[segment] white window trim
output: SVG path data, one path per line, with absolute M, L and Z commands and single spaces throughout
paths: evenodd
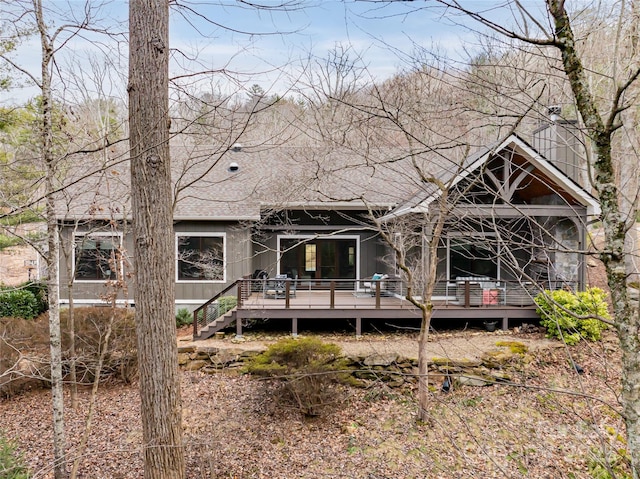
M 175 280 L 176 284 L 222 284 L 227 282 L 227 247 L 226 232 L 175 232 Z M 179 279 L 178 259 L 179 257 L 179 238 L 184 236 L 195 237 L 221 237 L 223 241 L 223 280 L 208 280 L 204 279 L 196 280 L 183 280 Z
M 76 248 L 78 244 L 77 238 L 94 237 L 99 237 L 118 238 L 118 246 L 122 251 L 123 245 L 123 233 L 118 231 L 112 232 L 74 232 L 73 235 L 72 262 L 72 276 L 74 284 L 77 283 L 104 283 L 108 281 L 112 281 L 114 280 L 104 278 L 100 279 L 76 279 L 76 269 L 77 265 L 76 260 Z M 119 270 L 116 277 L 121 277 L 124 272 L 124 259 L 121 259 L 119 266 L 118 264 Z
M 282 250 L 281 249 L 281 240 L 291 239 L 308 240 L 344 239 L 348 239 L 355 240 L 356 244 L 356 263 L 355 265 L 356 277 L 354 281 L 360 281 L 360 241 L 361 237 L 358 235 L 298 235 L 294 234 L 292 235 L 277 235 L 277 275 L 281 272 L 280 266 Z

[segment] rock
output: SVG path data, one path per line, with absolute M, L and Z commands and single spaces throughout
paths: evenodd
M 264 352 L 264 350 L 247 350 L 242 352 L 239 356 L 241 358 L 247 359 L 252 358 Z
M 520 354 L 514 353 L 508 350 L 493 350 L 487 352 L 483 354 L 482 359 L 483 365 L 491 369 L 498 369 L 504 366 L 518 362 L 524 357 Z
M 190 362 L 185 365 L 185 369 L 188 371 L 194 371 L 202 369 L 204 367 L 209 365 L 209 362 L 204 360 L 195 360 Z
M 452 360 L 451 363 L 454 366 L 458 368 L 471 368 L 480 366 L 483 363 L 478 359 L 468 359 L 464 358 L 462 359 L 456 360 Z
M 462 375 L 457 378 L 458 383 L 461 385 L 476 387 L 482 387 L 494 384 L 493 380 L 473 375 Z
M 182 366 L 188 363 L 190 359 L 189 354 L 185 353 L 178 353 L 178 365 Z
M 371 367 L 378 366 L 387 367 L 394 363 L 397 360 L 398 356 L 397 354 L 390 353 L 386 354 L 374 354 L 369 356 L 364 360 L 364 364 Z
M 178 353 L 192 353 L 196 352 L 197 349 L 196 346 L 192 345 L 188 346 L 178 346 Z
M 225 338 L 225 333 L 221 331 L 219 331 L 215 333 L 215 339 L 216 339 L 220 340 Z
M 446 375 L 449 374 L 453 374 L 463 372 L 465 368 L 461 368 L 456 366 L 440 366 L 436 368 L 435 367 L 435 371 Z
M 360 379 L 371 380 L 379 380 L 380 376 L 370 371 L 358 370 L 353 373 L 353 374 L 356 378 Z
M 220 350 L 219 348 L 215 347 L 198 347 L 196 351 L 198 353 L 203 353 L 209 355 L 213 355 L 217 354 Z
M 452 360 L 448 358 L 445 358 L 435 357 L 431 359 L 430 364 L 437 366 L 448 366 L 452 365 Z
M 238 368 L 243 367 L 245 366 L 244 362 L 237 361 L 235 362 L 231 362 L 227 364 L 226 363 L 226 368 Z
M 511 381 L 511 377 L 506 372 L 497 370 L 490 370 L 487 374 L 491 377 L 495 379 L 497 381 Z
M 386 382 L 386 385 L 391 388 L 397 388 L 402 386 L 405 382 L 404 378 L 400 377 L 395 377 L 391 380 Z
M 200 371 L 206 374 L 216 374 L 220 372 L 220 371 L 218 368 L 210 366 L 207 366 L 202 368 L 201 367 Z

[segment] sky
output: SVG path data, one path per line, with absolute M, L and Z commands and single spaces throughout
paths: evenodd
M 178 0 L 171 10 L 170 41 L 172 52 L 171 75 L 179 76 L 202 70 L 218 72 L 182 81 L 205 91 L 242 89 L 257 84 L 270 93 L 285 94 L 288 87 L 307 65 L 309 58 L 321 61 L 337 46 L 348 47 L 350 59 L 360 56 L 369 76 L 378 80 L 388 78 L 404 66 L 417 45 L 459 59 L 475 46 L 476 40 L 473 32 L 456 24 L 461 20 L 447 12 L 428 7 L 432 2 L 409 2 L 294 0 L 261 0 L 261 4 L 271 8 L 259 9 L 234 0 Z M 69 95 L 78 90 L 98 91 L 97 84 L 111 96 L 125 97 L 127 48 L 124 40 L 127 30 L 128 2 L 121 0 L 103 0 L 92 14 L 96 22 L 122 34 L 112 38 L 87 33 L 73 38 L 58 53 L 57 72 L 74 71 L 74 80 L 66 80 L 64 92 Z M 85 11 L 85 3 L 78 0 L 50 0 L 46 3 L 52 10 L 47 13 L 51 26 L 67 21 L 69 16 Z M 22 44 L 15 55 L 16 61 L 26 69 L 39 76 L 39 43 L 36 37 Z M 23 86 L 0 94 L 0 104 L 21 104 L 38 93 L 24 78 Z M 468 0 L 472 7 L 505 18 L 510 14 L 504 0 Z M 289 3 L 287 9 L 273 8 L 282 3 Z M 540 0 L 523 3 L 541 4 Z

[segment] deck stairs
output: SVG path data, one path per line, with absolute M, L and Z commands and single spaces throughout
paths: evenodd
M 237 320 L 237 312 L 238 308 L 250 293 L 250 283 L 247 282 L 247 278 L 243 278 L 236 281 L 218 293 L 203 305 L 194 310 L 193 333 L 194 340 L 201 340 L 209 338 L 219 331 L 229 326 Z M 233 308 L 225 309 L 220 315 L 221 297 L 226 296 L 236 296 L 236 304 Z
M 202 340 L 207 339 L 214 335 L 217 332 L 229 326 L 235 322 L 237 318 L 237 307 L 236 307 L 229 311 L 228 311 L 218 318 L 199 329 L 198 333 L 194 336 L 194 340 Z

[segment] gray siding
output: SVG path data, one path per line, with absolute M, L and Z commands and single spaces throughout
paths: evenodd
M 228 285 L 243 276 L 252 273 L 250 228 L 237 223 L 207 222 L 179 222 L 174 225 L 174 231 L 169 232 L 174 238 L 176 233 L 220 233 L 225 235 L 225 276 L 226 282 L 209 282 L 205 281 L 181 282 L 176 282 L 175 297 L 178 307 L 182 304 L 188 307 L 192 305 L 198 305 L 209 299 Z M 61 288 L 61 302 L 66 303 L 70 300 L 67 286 L 69 279 L 69 271 L 65 258 L 69 257 L 68 264 L 71 264 L 74 233 L 88 233 L 95 230 L 81 229 L 74 229 L 70 227 L 64 227 L 61 232 L 61 249 L 64 248 L 65 254 L 61 254 L 60 282 Z M 100 304 L 105 296 L 109 291 L 105 281 L 73 281 L 73 296 L 78 305 L 89 304 Z M 124 250 L 128 257 L 124 269 L 127 287 L 119 292 L 119 299 L 128 299 L 132 301 L 135 296 L 133 285 L 133 276 L 134 270 L 132 262 L 133 239 L 129 233 L 123 236 Z M 175 263 L 176 259 L 175 255 L 167 259 Z
M 209 222 L 179 222 L 174 227 L 176 233 L 221 233 L 225 235 L 225 282 L 210 282 L 204 281 L 182 282 L 176 282 L 175 294 L 176 302 L 192 301 L 196 304 L 206 301 L 230 284 L 244 276 L 251 273 L 251 249 L 250 228 L 237 223 Z

